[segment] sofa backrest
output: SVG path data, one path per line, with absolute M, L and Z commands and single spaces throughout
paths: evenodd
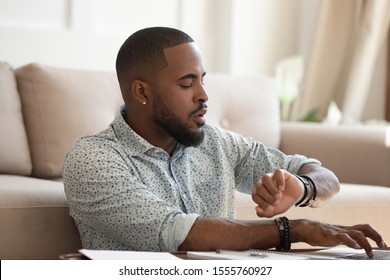
M 47 179 L 61 177 L 64 157 L 78 138 L 84 135 L 93 134 L 105 129 L 114 118 L 116 113 L 123 102 L 115 73 L 92 71 L 64 69 L 42 65 L 36 63 L 23 66 L 14 70 L 22 107 L 24 122 L 27 133 L 32 165 L 32 176 Z M 274 82 L 269 77 L 233 77 L 225 74 L 208 74 L 205 79 L 209 99 L 208 104 L 209 110 L 206 116 L 208 123 L 252 137 L 270 146 L 279 147 L 280 127 L 278 104 Z M 20 131 L 24 131 L 19 104 L 19 119 Z M 10 69 L 8 80 L 15 82 Z M 25 157 L 29 160 L 28 148 Z M 12 92 L 16 97 L 18 92 Z M 1 124 L 2 131 L 5 124 Z
M 270 147 L 278 148 L 280 141 L 280 128 L 279 101 L 274 80 L 267 76 L 252 76 L 243 77 L 212 73 L 205 76 L 205 87 L 209 97 L 208 105 L 209 109 L 206 118 L 208 123 L 239 133 L 244 136 L 251 137 L 261 142 Z
M 8 63 L 0 62 L 0 174 L 31 175 L 32 166 L 25 127 L 23 121 L 22 110 L 20 98 L 17 90 L 17 86 L 12 67 Z
M 63 69 L 36 64 L 30 64 L 15 70 L 19 93 L 21 98 L 25 124 L 28 137 L 33 166 L 32 173 L 33 177 L 48 178 L 61 177 L 64 157 L 79 136 L 92 134 L 105 129 L 112 120 L 122 101 L 115 73 Z

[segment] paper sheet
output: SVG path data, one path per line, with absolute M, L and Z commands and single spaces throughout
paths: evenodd
M 78 251 L 90 259 L 95 260 L 181 260 L 181 259 L 167 252 L 156 252 L 134 251 L 120 251 L 100 250 L 96 250 L 82 249 Z
M 219 252 L 213 251 L 206 252 L 192 251 L 187 252 L 187 256 L 192 259 L 206 259 L 229 260 L 253 260 L 257 259 L 262 260 L 298 260 L 309 259 L 310 257 L 303 255 L 299 254 L 285 253 L 269 251 L 238 251 L 220 250 Z

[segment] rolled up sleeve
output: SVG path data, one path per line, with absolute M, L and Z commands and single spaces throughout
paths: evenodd
M 161 233 L 161 251 L 167 251 L 172 252 L 177 251 L 179 246 L 183 243 L 194 223 L 199 216 L 200 215 L 194 214 L 189 214 L 179 213 L 169 218 L 170 219 L 164 223 L 166 224 Z

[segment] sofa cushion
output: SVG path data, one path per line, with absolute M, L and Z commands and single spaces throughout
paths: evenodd
M 103 72 L 63 69 L 36 64 L 30 64 L 15 70 L 20 95 L 22 103 L 33 166 L 32 175 L 36 177 L 45 178 L 61 177 L 62 173 L 63 161 L 66 154 L 79 136 L 95 133 L 106 128 L 113 119 L 122 102 L 122 98 L 115 74 Z
M 59 182 L 22 176 L 6 175 L 0 175 L 0 219 L 1 223 L 0 230 L 0 259 L 58 259 L 61 254 L 77 252 L 81 247 L 81 241 L 74 221 L 69 215 L 69 211 L 64 191 L 63 184 Z
M 0 173 L 14 174 L 19 175 L 30 175 L 32 167 L 27 137 L 23 120 L 20 98 L 17 89 L 16 82 L 13 70 L 11 66 L 4 62 L 0 62 L 0 131 Z
M 205 87 L 209 97 L 208 103 L 209 109 L 206 117 L 209 124 L 216 125 L 221 127 L 255 139 L 271 147 L 279 148 L 280 136 L 280 127 L 279 104 L 277 93 L 274 81 L 270 78 L 265 76 L 243 77 L 234 77 L 230 75 L 222 74 L 208 74 L 205 78 Z

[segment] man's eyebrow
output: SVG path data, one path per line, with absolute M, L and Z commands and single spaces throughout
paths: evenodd
M 188 79 L 194 79 L 198 78 L 198 75 L 196 74 L 188 74 L 178 79 L 178 81 Z M 206 72 L 205 72 L 201 75 L 202 79 L 206 74 Z

